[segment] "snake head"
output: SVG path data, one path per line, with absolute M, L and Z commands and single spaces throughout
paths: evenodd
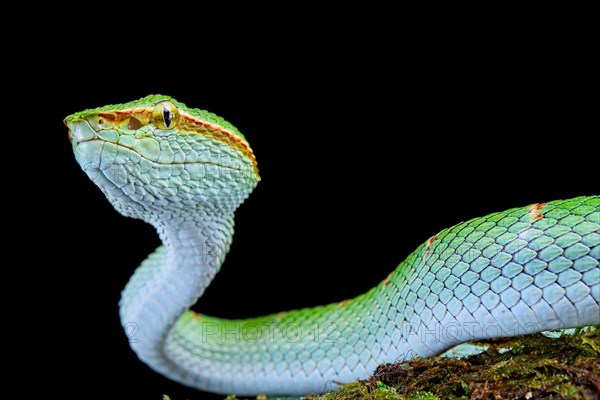
M 232 125 L 223 119 L 209 112 L 190 108 L 168 96 L 152 95 L 133 102 L 85 110 L 68 116 L 64 121 L 69 130 L 69 136 L 76 159 L 82 168 L 122 214 L 147 220 L 150 214 L 160 213 L 183 214 L 196 210 L 233 211 L 242 203 L 260 180 L 255 156 L 244 136 Z

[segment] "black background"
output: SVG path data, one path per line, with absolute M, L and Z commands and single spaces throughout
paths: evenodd
M 319 49 L 283 46 L 257 53 L 251 48 L 177 47 L 173 57 L 163 57 L 154 49 L 140 51 L 139 41 L 118 47 L 105 44 L 79 51 L 65 47 L 56 72 L 41 68 L 25 80 L 21 88 L 30 98 L 14 100 L 29 122 L 33 97 L 42 105 L 20 139 L 33 148 L 34 171 L 19 167 L 21 181 L 34 195 L 14 200 L 27 207 L 31 219 L 16 236 L 16 241 L 27 246 L 32 267 L 19 270 L 35 302 L 25 318 L 34 364 L 23 367 L 23 373 L 45 377 L 39 387 L 22 387 L 22 394 L 40 390 L 65 398 L 104 398 L 159 399 L 164 392 L 174 399 L 219 399 L 164 379 L 140 362 L 130 349 L 118 319 L 119 294 L 136 267 L 160 242 L 151 226 L 118 215 L 75 162 L 62 121 L 65 116 L 85 108 L 129 101 L 153 93 L 167 94 L 193 107 L 207 109 L 227 119 L 245 134 L 257 156 L 262 180 L 250 199 L 237 211 L 234 244 L 220 273 L 195 308 L 203 313 L 232 318 L 246 317 L 346 299 L 362 293 L 382 280 L 407 254 L 432 235 L 462 220 L 513 207 L 598 192 L 598 122 L 588 126 L 596 112 L 588 96 L 589 71 L 585 54 L 568 44 L 554 40 L 506 45 L 501 39 L 461 45 L 438 38 L 424 46 L 401 44 L 385 51 L 336 43 Z

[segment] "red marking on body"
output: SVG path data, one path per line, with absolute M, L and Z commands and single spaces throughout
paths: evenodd
M 533 205 L 531 210 L 532 212 L 541 210 L 542 208 L 546 206 L 546 204 L 544 203 L 538 203 Z
M 201 316 L 202 315 L 192 310 L 190 310 L 191 314 L 193 320 L 197 321 L 200 320 Z
M 543 218 L 543 214 L 539 212 L 542 208 L 546 206 L 546 204 L 544 203 L 538 203 L 533 205 L 532 206 L 529 213 L 529 214 L 531 222 L 534 222 L 538 220 Z
M 436 240 L 436 236 L 435 235 L 433 236 L 432 237 L 428 239 L 427 243 L 427 247 L 428 247 Z
M 388 275 L 384 281 L 384 287 L 387 287 L 389 285 L 391 276 L 392 276 L 393 272 L 392 272 L 389 274 Z
M 425 253 L 423 257 L 424 261 L 426 261 L 429 254 L 429 249 L 432 244 L 437 238 L 436 234 L 427 240 L 426 245 L 426 249 Z
M 351 301 L 349 300 L 344 300 L 338 303 L 339 308 L 340 307 L 343 307 L 349 303 Z

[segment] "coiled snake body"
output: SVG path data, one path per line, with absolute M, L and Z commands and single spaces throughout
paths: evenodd
M 82 111 L 64 119 L 77 161 L 121 214 L 146 221 L 156 228 L 164 244 L 144 261 L 127 284 L 120 303 L 120 315 L 132 347 L 142 361 L 165 376 L 189 386 L 218 393 L 255 394 L 304 394 L 337 388 L 337 384 L 367 377 L 379 364 L 435 354 L 465 341 L 492 337 L 509 336 L 563 328 L 600 324 L 600 196 L 589 196 L 516 208 L 461 223 L 429 238 L 376 287 L 349 301 L 243 320 L 224 320 L 187 311 L 199 298 L 221 266 L 232 240 L 234 212 L 260 180 L 254 155 L 243 135 L 233 126 L 214 114 L 188 107 L 167 96 L 152 95 L 134 102 Z

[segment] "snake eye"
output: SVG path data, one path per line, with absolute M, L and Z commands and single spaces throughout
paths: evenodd
M 157 104 L 154 109 L 152 113 L 152 121 L 158 129 L 165 130 L 171 129 L 175 127 L 179 120 L 179 112 L 178 108 L 174 104 L 169 101 L 164 101 Z

